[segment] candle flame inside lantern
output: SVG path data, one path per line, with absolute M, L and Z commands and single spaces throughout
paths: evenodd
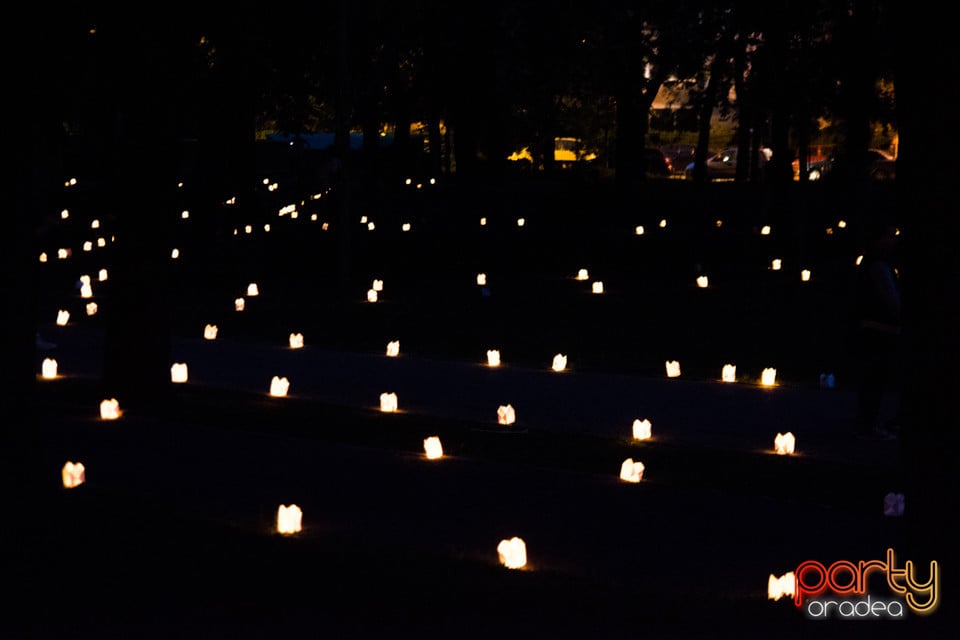
M 378 292 L 374 289 L 369 289 L 367 293 L 367 302 L 374 303 L 378 301 Z
M 399 354 L 399 340 L 388 342 L 386 350 L 386 355 L 389 357 L 397 357 Z
M 760 231 L 761 235 L 770 235 L 771 231 L 771 227 L 768 225 L 766 225 L 762 227 Z
M 628 482 L 639 483 L 642 477 L 645 467 L 642 462 L 635 461 L 631 458 L 628 458 L 621 464 L 620 479 Z
M 171 382 L 176 383 L 186 383 L 188 380 L 188 371 L 186 363 L 174 363 L 171 367 Z
M 259 291 L 257 283 L 250 283 L 247 287 L 246 295 L 249 297 L 254 297 L 259 295 Z
M 302 333 L 291 333 L 289 336 L 289 347 L 292 349 L 301 349 L 304 345 L 304 341 Z
M 805 269 L 801 271 L 801 280 L 805 282 L 810 280 L 811 275 L 811 271 L 807 269 Z
M 302 531 L 302 511 L 297 505 L 293 504 L 287 506 L 281 504 L 278 509 L 277 516 L 277 532 L 284 535 L 291 535 Z
M 697 277 L 696 281 L 699 288 L 707 288 L 709 283 L 708 276 L 702 275 Z
M 793 454 L 795 450 L 795 437 L 790 431 L 784 434 L 778 433 L 775 437 L 775 452 L 780 455 L 786 455 Z
M 372 283 L 372 289 L 380 293 L 383 289 L 383 281 L 379 279 L 374 279 Z
M 779 259 L 773 259 L 771 262 L 771 269 L 774 270 L 780 270 L 782 265 L 782 261 L 778 258 Z
M 488 366 L 493 367 L 498 367 L 501 363 L 499 350 L 487 350 L 487 362 Z
M 443 451 L 440 439 L 436 436 L 432 436 L 424 439 L 424 447 L 427 459 L 440 459 L 443 455 Z
M 217 325 L 207 324 L 204 328 L 203 337 L 207 340 L 215 340 L 217 337 L 218 329 Z
M 794 572 L 791 571 L 778 578 L 774 574 L 770 574 L 768 580 L 768 599 L 776 601 L 785 596 L 792 598 L 795 596 L 796 581 Z
M 567 356 L 563 354 L 558 353 L 553 357 L 552 367 L 553 371 L 560 372 L 564 371 L 566 369 L 567 361 Z
M 592 283 L 592 294 L 604 294 L 604 286 L 602 281 L 596 281 Z
M 56 360 L 51 358 L 45 358 L 42 363 L 41 374 L 44 379 L 55 379 L 57 376 L 58 365 Z
M 635 227 L 635 235 L 644 235 L 645 231 L 643 226 L 642 225 Z
M 67 310 L 59 310 L 58 313 L 56 323 L 59 326 L 64 326 L 68 323 L 70 315 Z
M 240 298 L 236 298 L 234 302 L 236 311 L 243 311 L 245 307 L 245 299 L 241 297 Z
M 479 286 L 486 286 L 487 282 L 485 273 L 478 273 L 476 277 L 476 284 Z
M 289 388 L 289 382 L 286 377 L 274 376 L 271 380 L 270 390 L 269 392 L 271 396 L 278 397 L 283 397 L 287 395 Z
M 776 379 L 776 368 L 765 368 L 761 375 L 761 384 L 764 386 L 774 386 Z
M 62 483 L 64 488 L 71 489 L 77 487 L 85 482 L 85 468 L 83 464 L 79 462 L 75 463 L 71 461 L 67 461 L 62 469 Z
M 581 268 L 578 272 L 576 279 L 582 281 L 589 279 L 589 273 L 587 269 Z
M 388 393 L 385 392 L 380 395 L 380 410 L 383 412 L 397 412 L 398 408 L 398 401 L 396 393 L 392 392 Z
M 514 538 L 501 540 L 497 547 L 499 562 L 504 566 L 510 569 L 518 569 L 524 567 L 527 562 L 527 557 L 525 543 L 521 538 L 517 537 L 512 537 Z
M 732 364 L 725 364 L 722 369 L 722 382 L 736 382 L 736 366 Z
M 499 406 L 497 412 L 498 420 L 498 424 L 505 425 L 514 424 L 516 417 L 514 408 L 510 404 Z
M 118 401 L 114 398 L 104 399 L 100 404 L 100 415 L 102 420 L 114 420 L 119 418 L 121 414 Z
M 89 302 L 86 306 L 86 312 L 88 316 L 95 315 L 98 311 L 98 306 L 96 302 Z
M 679 377 L 681 374 L 680 369 L 680 365 L 678 361 L 666 361 L 665 364 L 666 369 L 666 373 L 668 377 Z
M 635 419 L 632 426 L 633 438 L 636 440 L 641 440 L 650 439 L 652 436 L 652 426 L 649 419 Z

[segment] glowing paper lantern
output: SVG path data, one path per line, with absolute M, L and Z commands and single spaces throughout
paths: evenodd
M 105 247 L 106 246 L 106 242 L 105 238 L 101 237 L 97 237 L 97 246 L 101 248 Z
M 251 234 L 253 229 L 252 226 L 253 225 L 245 225 L 244 230 L 246 234 Z
M 855 261 L 855 263 L 858 267 L 862 262 L 863 258 L 863 255 L 858 255 L 858 256 Z
M 845 221 L 846 220 L 839 220 L 837 226 L 842 229 L 845 228 L 846 228 L 847 224 Z
M 287 395 L 289 388 L 289 380 L 285 377 L 274 376 L 271 380 L 270 390 L 269 392 L 271 396 L 278 397 L 284 397 Z
M 506 567 L 510 569 L 518 569 L 524 567 L 527 562 L 527 557 L 525 543 L 521 538 L 517 537 L 512 537 L 514 538 L 501 540 L 497 547 L 499 562 Z
M 174 248 L 171 253 L 171 258 L 174 259 L 178 259 L 180 254 L 180 253 L 178 248 Z
M 207 340 L 215 340 L 217 337 L 218 329 L 217 325 L 207 324 L 204 329 L 203 337 Z
M 61 219 L 65 220 L 69 218 L 69 212 L 66 208 L 61 211 Z
M 302 531 L 302 510 L 295 504 L 288 506 L 281 504 L 278 509 L 277 516 L 277 532 L 284 535 L 291 535 Z
M 665 361 L 666 372 L 667 376 L 672 378 L 675 377 L 679 377 L 681 374 L 679 361 Z
M 369 289 L 367 293 L 367 301 L 371 303 L 376 303 L 378 300 L 378 292 L 374 289 Z
M 652 436 L 652 427 L 651 422 L 647 419 L 639 420 L 641 419 L 635 419 L 632 428 L 633 438 L 636 440 L 641 440 L 650 439 Z
M 176 383 L 186 383 L 188 379 L 188 371 L 186 363 L 174 363 L 171 367 L 171 382 Z
M 85 482 L 85 468 L 83 464 L 79 462 L 75 463 L 71 461 L 67 461 L 62 469 L 62 483 L 64 488 L 71 489 L 77 487 Z
M 587 269 L 583 268 L 579 270 L 576 279 L 582 281 L 589 279 L 589 273 Z
M 637 226 L 635 229 L 635 235 L 644 235 L 645 231 L 643 226 L 641 225 L 642 226 Z
M 46 252 L 42 252 L 39 257 L 39 261 L 42 263 L 46 263 L 48 261 L 48 257 Z
M 84 252 L 88 252 L 92 251 L 93 245 L 92 241 L 85 241 L 82 247 Z
M 604 294 L 604 286 L 602 281 L 596 281 L 592 283 L 592 294 Z
M 389 357 L 397 357 L 399 354 L 399 341 L 391 341 L 387 343 L 386 354 Z
M 709 283 L 707 275 L 702 275 L 697 277 L 696 281 L 699 288 L 707 288 Z
M 770 235 L 771 231 L 771 227 L 768 225 L 766 225 L 762 227 L 760 231 L 761 235 Z
M 58 313 L 56 323 L 59 326 L 64 326 L 68 323 L 70 315 L 67 310 L 59 310 Z
M 781 268 L 782 263 L 781 259 L 773 259 L 771 263 L 771 269 L 774 270 L 780 270 Z
M 375 223 L 372 221 L 367 224 L 368 231 L 372 231 L 371 232 L 375 230 Z
M 183 210 L 181 213 L 181 219 L 185 219 L 183 220 L 189 219 L 189 217 L 190 215 L 188 210 Z
M 89 317 L 96 314 L 98 310 L 98 306 L 96 302 L 89 302 L 86 306 L 86 312 Z
M 104 399 L 100 404 L 100 415 L 102 420 L 114 420 L 119 418 L 121 414 L 118 401 L 113 398 L 109 399 Z
M 431 436 L 424 440 L 424 447 L 427 459 L 440 459 L 443 455 L 443 449 L 439 437 L 435 436 Z
M 485 217 L 481 217 L 480 220 L 480 225 L 482 226 L 486 226 L 487 222 L 487 218 Z
M 398 401 L 396 393 L 391 392 L 387 393 L 385 392 L 380 395 L 380 410 L 383 412 L 397 412 L 398 408 Z
M 234 304 L 235 302 L 235 310 L 239 312 L 243 311 L 245 308 L 245 299 L 241 297 L 235 299 Z
M 659 227 L 661 228 L 665 228 L 667 225 L 667 220 L 665 219 L 661 219 L 659 223 Z
M 100 226 L 100 222 L 97 218 L 91 221 L 90 229 L 98 229 Z
M 776 368 L 765 368 L 761 375 L 761 384 L 764 386 L 771 386 L 775 385 L 776 377 Z
M 383 281 L 378 279 L 374 279 L 372 283 L 372 287 L 371 287 L 374 291 L 381 292 L 383 289 Z
M 302 333 L 291 333 L 289 336 L 289 347 L 292 349 L 299 349 L 304 346 L 304 342 Z
M 108 273 L 107 269 L 103 268 L 99 270 L 98 275 L 98 279 L 101 283 L 108 280 Z
M 525 224 L 525 219 L 523 218 L 518 218 L 517 221 L 517 226 L 519 227 L 523 227 Z
M 904 515 L 905 499 L 904 494 L 891 492 L 886 495 L 884 499 L 884 503 L 883 512 L 885 516 L 898 517 Z
M 557 353 L 553 358 L 552 367 L 553 371 L 560 372 L 564 371 L 566 367 L 567 363 L 567 355 Z
M 499 350 L 487 350 L 487 360 L 488 366 L 493 367 L 498 367 L 501 363 Z
M 41 374 L 44 379 L 55 379 L 57 376 L 58 365 L 56 360 L 51 358 L 45 358 L 42 363 L 41 370 Z
M 510 404 L 499 406 L 497 412 L 498 420 L 498 424 L 505 425 L 510 425 L 515 423 L 516 417 L 514 408 Z
M 59 250 L 58 248 L 58 259 L 67 259 L 69 255 L 69 250 L 64 248 L 60 248 Z
M 92 291 L 92 285 L 88 282 L 84 282 L 81 286 L 80 292 L 81 298 L 91 298 L 93 294 Z
M 807 269 L 805 269 L 801 271 L 801 280 L 805 282 L 809 281 L 811 276 L 811 271 Z
M 775 440 L 775 452 L 780 455 L 786 455 L 793 454 L 795 449 L 795 436 L 790 432 L 784 433 L 786 434 L 777 433 Z
M 795 595 L 796 583 L 795 574 L 791 571 L 778 578 L 774 574 L 770 574 L 768 580 L 768 599 L 776 601 L 783 597 L 788 597 L 793 598 Z
M 722 382 L 736 382 L 736 366 L 732 364 L 725 364 L 722 369 Z
M 246 295 L 249 297 L 254 297 L 259 295 L 259 291 L 257 283 L 250 283 L 247 287 Z
M 642 477 L 645 467 L 642 462 L 635 461 L 631 458 L 627 458 L 621 465 L 620 475 L 620 479 L 627 482 L 639 483 Z
M 476 284 L 479 286 L 486 286 L 487 282 L 485 273 L 479 273 L 476 277 Z

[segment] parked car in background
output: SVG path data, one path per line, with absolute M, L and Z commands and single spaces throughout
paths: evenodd
M 896 159 L 889 153 L 880 149 L 869 149 L 867 153 L 868 157 L 868 175 L 871 180 L 885 181 L 896 179 Z M 825 159 L 809 163 L 807 169 L 807 178 L 811 181 L 821 180 L 828 177 L 837 164 L 836 156 L 831 156 Z
M 650 177 L 668 177 L 672 175 L 673 169 L 671 160 L 659 148 L 644 148 L 642 160 L 644 174 Z
M 707 180 L 733 180 L 736 176 L 738 151 L 737 147 L 731 147 L 709 157 L 706 162 L 706 174 Z M 760 169 L 772 158 L 772 150 L 768 148 L 761 148 L 759 156 Z M 686 167 L 684 173 L 686 179 L 692 179 L 694 171 L 694 162 L 690 162 Z

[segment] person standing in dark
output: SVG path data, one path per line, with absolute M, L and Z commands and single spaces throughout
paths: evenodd
M 895 265 L 899 233 L 895 225 L 889 222 L 875 221 L 867 229 L 865 252 L 857 275 L 855 305 L 856 311 L 855 346 L 859 370 L 857 409 L 855 423 L 857 435 L 891 440 L 896 437 L 894 422 L 889 427 L 879 424 L 884 397 L 888 393 L 896 394 L 899 388 L 901 331 L 901 305 L 898 275 Z M 899 406 L 899 395 L 896 401 Z

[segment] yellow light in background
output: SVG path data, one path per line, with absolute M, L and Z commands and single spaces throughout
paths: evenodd
M 376 227 L 374 222 L 372 221 L 370 221 L 367 225 L 368 232 L 369 231 L 374 231 Z
M 837 226 L 842 229 L 847 227 L 847 223 L 845 222 L 846 221 L 841 219 L 838 223 Z
M 855 265 L 859 266 L 862 262 L 864 257 L 863 255 L 858 255 L 855 261 Z
M 778 578 L 774 574 L 770 574 L 768 580 L 768 599 L 776 601 L 786 596 L 792 598 L 795 596 L 796 581 L 794 572 L 791 571 Z
M 59 250 L 58 248 L 58 258 L 61 259 L 66 259 L 69 257 L 69 253 L 70 253 L 69 249 L 64 248 L 60 248 Z

